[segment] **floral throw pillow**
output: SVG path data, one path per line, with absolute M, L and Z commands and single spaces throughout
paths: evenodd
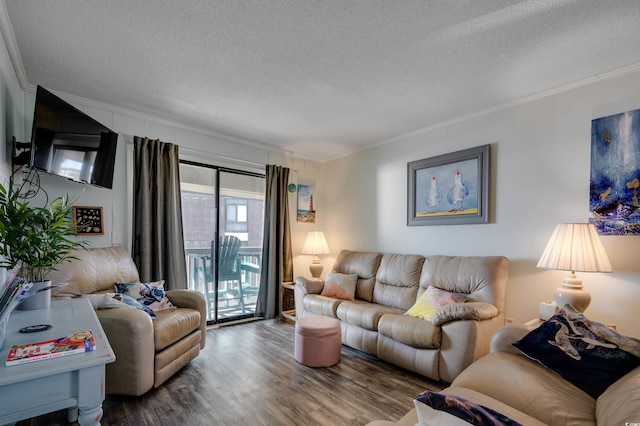
M 358 276 L 357 274 L 328 273 L 326 277 L 324 285 L 321 294 L 323 296 L 347 300 L 353 301 L 355 293 Z
M 416 302 L 405 314 L 413 317 L 420 318 L 430 321 L 434 320 L 435 312 L 439 307 L 454 303 L 463 303 L 469 298 L 466 294 L 450 292 L 432 286 L 428 286 L 427 290 L 420 296 Z
M 153 318 L 157 317 L 156 316 L 155 312 L 147 306 L 139 302 L 135 299 L 125 294 L 117 293 L 113 294 L 109 294 L 113 297 L 112 298 L 125 304 L 129 306 L 145 312 Z
M 93 306 L 94 310 L 116 308 L 128 308 L 141 310 L 145 312 L 153 318 L 157 315 L 148 307 L 140 303 L 136 300 L 126 295 L 118 293 L 104 293 L 102 294 L 84 294 L 82 297 L 89 300 Z
M 129 296 L 146 306 L 155 312 L 175 308 L 175 307 L 165 295 L 164 286 L 164 280 L 159 281 L 144 283 L 115 283 L 115 288 L 116 292 Z

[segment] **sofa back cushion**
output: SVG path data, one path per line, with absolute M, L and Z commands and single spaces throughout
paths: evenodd
M 596 407 L 596 417 L 598 424 L 624 425 L 637 423 L 640 418 L 640 367 L 637 367 L 626 375 L 610 386 L 597 400 Z
M 418 297 L 427 289 L 429 285 L 451 292 L 469 294 L 468 302 L 482 302 L 489 303 L 497 307 L 499 315 L 504 312 L 505 297 L 509 271 L 509 262 L 507 258 L 500 256 L 430 256 L 425 260 L 420 279 L 420 287 L 418 291 Z
M 416 301 L 419 284 L 420 282 L 421 272 L 425 258 L 419 255 L 391 254 L 383 254 L 376 276 L 373 293 L 372 302 L 405 310 L 409 309 Z
M 356 251 L 342 250 L 338 256 L 333 266 L 332 272 L 344 274 L 357 274 L 358 278 L 356 288 L 355 298 L 371 302 L 372 299 L 376 273 L 379 267 L 382 256 L 382 253 L 370 252 L 360 252 Z
M 80 249 L 73 252 L 75 259 L 58 265 L 57 270 L 50 273 L 47 278 L 52 280 L 52 284 L 64 284 L 63 286 L 52 289 L 52 297 L 75 297 L 85 294 L 90 294 L 100 292 L 114 292 L 114 283 L 119 282 L 139 282 L 139 276 L 136 265 L 128 252 L 121 245 L 103 248 Z

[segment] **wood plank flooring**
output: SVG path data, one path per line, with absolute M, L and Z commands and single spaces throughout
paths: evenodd
M 230 426 L 263 425 L 267 426 L 362 425 L 377 419 L 397 420 L 413 407 L 413 397 L 424 389 L 441 390 L 443 385 L 376 359 L 343 345 L 340 364 L 327 368 L 311 368 L 298 364 L 294 358 L 294 324 L 275 320 L 266 320 L 208 329 L 206 347 L 197 358 L 161 386 L 138 398 L 108 395 L 103 405 L 104 411 L 102 425 L 135 426 L 212 425 Z M 17 423 L 18 426 L 44 426 L 67 425 L 67 414 L 64 410 Z

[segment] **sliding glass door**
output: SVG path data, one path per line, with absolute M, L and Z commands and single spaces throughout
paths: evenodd
M 184 237 L 188 274 L 189 287 L 204 293 L 207 303 L 207 321 L 217 323 L 254 316 L 260 281 L 263 233 L 264 198 L 265 182 L 264 175 L 184 161 L 180 165 Z

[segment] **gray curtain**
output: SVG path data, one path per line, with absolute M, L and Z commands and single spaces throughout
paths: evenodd
M 187 289 L 187 279 L 182 220 L 178 146 L 156 140 L 134 136 L 134 183 L 133 222 L 133 242 L 132 246 L 133 258 L 139 271 L 142 282 L 165 280 L 165 290 Z
M 256 308 L 256 316 L 268 318 L 273 318 L 279 315 L 281 300 L 280 294 L 281 290 L 281 283 L 293 280 L 293 261 L 288 208 L 288 195 L 287 191 L 289 172 L 288 168 L 272 165 L 266 165 L 266 183 L 264 229 L 262 267 L 260 286 Z

